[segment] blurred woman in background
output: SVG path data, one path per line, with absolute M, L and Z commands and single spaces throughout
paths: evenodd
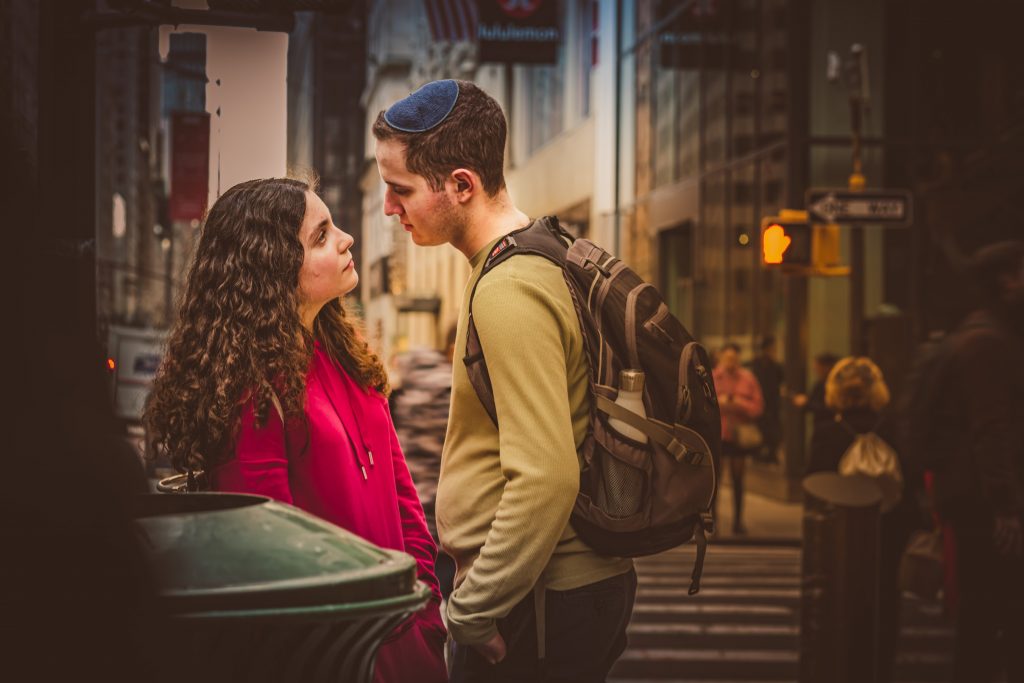
M 732 488 L 734 512 L 733 523 L 733 533 L 739 535 L 747 533 L 742 520 L 745 464 L 746 459 L 763 445 L 764 439 L 756 423 L 765 408 L 760 384 L 752 372 L 740 365 L 739 358 L 740 347 L 734 343 L 726 343 L 718 355 L 713 377 L 720 408 L 722 427 L 722 456 L 728 464 Z M 722 471 L 716 462 L 716 471 Z

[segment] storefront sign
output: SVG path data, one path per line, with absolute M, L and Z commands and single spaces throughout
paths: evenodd
M 525 63 L 533 64 L 553 64 L 557 62 L 557 51 L 562 35 L 557 0 L 479 0 L 477 34 L 479 45 L 479 58 L 481 62 Z

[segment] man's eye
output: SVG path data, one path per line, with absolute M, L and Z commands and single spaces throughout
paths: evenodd
M 393 193 L 400 196 L 405 196 L 408 194 L 408 190 L 404 188 L 392 188 Z

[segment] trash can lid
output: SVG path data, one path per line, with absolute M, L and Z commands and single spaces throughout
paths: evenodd
M 847 507 L 868 507 L 881 504 L 882 494 L 877 484 L 869 478 L 861 475 L 852 475 L 844 476 L 834 472 L 820 472 L 806 476 L 803 481 L 803 488 L 805 493 L 831 504 Z
M 148 494 L 140 496 L 135 520 L 143 533 L 165 606 L 172 614 L 240 610 L 270 610 L 387 601 L 406 597 L 419 600 L 423 588 L 416 583 L 416 562 L 407 554 L 381 548 L 337 526 L 294 507 L 261 496 L 215 493 L 191 493 L 187 494 Z

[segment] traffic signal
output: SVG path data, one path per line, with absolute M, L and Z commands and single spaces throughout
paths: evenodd
M 804 220 L 787 220 L 780 216 L 769 216 L 762 219 L 762 260 L 765 266 L 776 266 L 784 268 L 809 268 L 813 265 L 813 237 L 812 226 Z
M 839 265 L 840 251 L 840 229 L 838 225 L 809 223 L 807 211 L 782 209 L 777 216 L 769 216 L 762 219 L 762 262 L 767 267 L 777 267 L 792 274 L 823 276 L 844 276 L 850 273 L 850 267 Z

